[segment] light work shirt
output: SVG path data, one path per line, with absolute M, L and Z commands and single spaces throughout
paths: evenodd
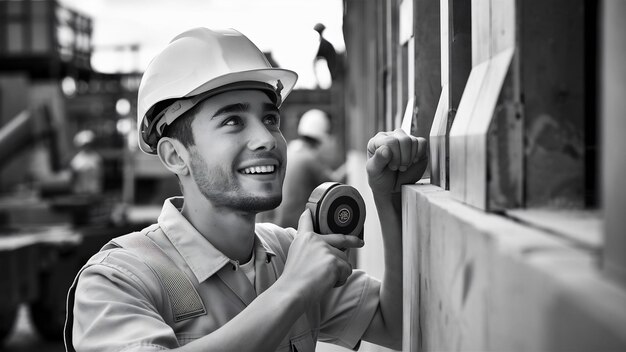
M 65 344 L 72 343 L 77 352 L 105 351 L 158 351 L 179 347 L 215 331 L 246 308 L 257 296 L 274 283 L 283 271 L 290 244 L 296 234 L 293 228 L 284 229 L 271 224 L 257 224 L 255 232 L 255 280 L 253 286 L 242 270 L 236 270 L 231 261 L 202 236 L 180 213 L 183 198 L 170 198 L 165 202 L 157 223 L 141 231 L 142 235 L 150 237 L 188 277 L 197 290 L 206 309 L 206 314 L 175 322 L 172 311 L 170 298 L 155 273 L 139 256 L 124 248 L 107 249 L 95 254 L 81 270 L 70 291 L 70 299 L 75 292 L 75 300 L 68 300 L 68 321 L 73 323 L 66 327 L 69 337 Z M 320 303 L 307 310 L 296 322 L 278 347 L 278 351 L 314 351 L 317 340 L 352 348 L 358 345 L 378 306 L 380 283 L 360 270 L 354 270 L 345 285 L 330 290 Z

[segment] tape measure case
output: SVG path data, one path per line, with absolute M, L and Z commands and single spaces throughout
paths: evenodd
M 363 239 L 363 229 L 366 213 L 363 199 L 357 190 L 353 187 L 336 182 L 326 182 L 317 187 L 311 194 L 306 206 L 311 212 L 313 216 L 314 229 L 317 233 L 324 234 L 328 234 L 332 233 L 359 236 L 358 237 Z

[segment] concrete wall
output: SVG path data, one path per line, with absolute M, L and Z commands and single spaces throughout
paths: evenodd
M 448 192 L 432 185 L 416 185 L 403 188 L 404 276 L 404 351 L 626 351 L 626 290 L 615 282 L 603 276 L 599 268 L 600 258 L 596 252 L 580 249 L 563 239 L 493 214 L 486 213 L 453 200 Z

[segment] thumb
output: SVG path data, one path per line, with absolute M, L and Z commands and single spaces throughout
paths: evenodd
M 299 219 L 298 226 L 298 230 L 297 228 L 298 233 L 309 232 L 314 232 L 314 229 L 312 217 L 310 210 L 307 207 L 304 212 L 301 215 Z
M 388 164 L 391 160 L 391 150 L 385 144 L 377 149 L 368 162 L 368 169 L 370 172 L 379 173 L 383 171 L 383 170 Z

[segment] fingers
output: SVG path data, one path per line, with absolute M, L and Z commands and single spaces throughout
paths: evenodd
M 358 248 L 363 247 L 364 241 L 356 236 L 339 234 L 327 234 L 319 237 L 324 240 L 324 241 L 333 247 L 341 250 L 349 248 Z
M 419 138 L 417 138 L 417 143 L 411 143 L 412 163 L 417 163 L 419 159 L 419 155 L 420 143 Z
M 418 151 L 416 157 L 416 161 L 422 160 L 428 158 L 428 142 L 425 138 L 419 137 L 417 138 L 418 142 L 417 144 L 418 146 Z
M 418 144 L 416 140 L 414 144 L 413 139 L 416 138 L 405 134 L 403 130 L 402 133 L 398 133 L 397 137 L 400 153 L 400 157 L 399 159 L 400 163 L 398 166 L 398 170 L 402 172 L 405 171 L 411 165 L 413 157 L 413 152 L 414 148 L 413 145 Z
M 375 150 L 367 164 L 368 171 L 375 173 L 381 173 L 388 165 L 391 159 L 391 152 L 387 146 L 383 145 Z
M 407 170 L 410 166 L 418 160 L 425 149 L 425 139 L 409 135 L 408 136 L 403 130 L 399 129 L 392 132 L 383 132 L 379 133 L 368 142 L 368 155 L 371 159 L 371 171 L 381 171 L 386 167 L 394 171 L 398 170 L 402 172 Z
M 313 232 L 314 230 L 313 222 L 311 213 L 309 209 L 307 208 L 301 215 L 299 219 L 298 226 L 298 230 L 297 228 L 298 233 Z

